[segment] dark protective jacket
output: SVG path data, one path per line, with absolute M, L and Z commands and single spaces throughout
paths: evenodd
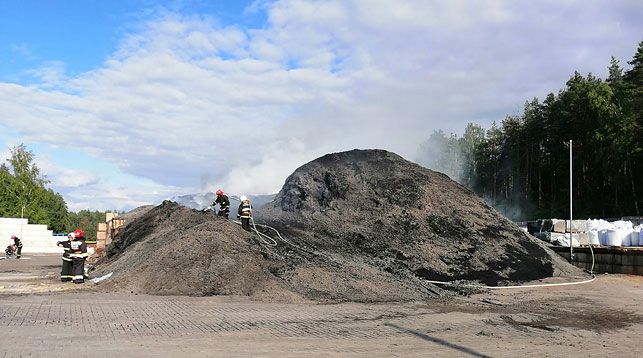
M 71 241 L 67 240 L 63 241 L 61 241 L 57 242 L 57 246 L 62 247 L 64 250 L 62 257 L 63 260 L 67 261 L 71 261 L 70 253 L 71 247 Z
M 83 259 L 87 258 L 88 255 L 87 250 L 87 246 L 84 240 L 80 239 L 76 239 L 72 241 L 70 241 L 70 251 L 69 257 L 73 259 Z
M 88 255 L 87 250 L 87 245 L 83 239 L 76 239 L 71 241 L 70 256 L 72 260 L 72 281 L 75 283 L 80 283 L 84 282 L 84 262 Z
M 14 237 L 14 243 L 16 247 L 16 248 L 20 248 L 24 246 L 23 245 L 20 239 L 16 237 L 15 239 Z
M 238 210 L 238 217 L 242 219 L 250 219 L 252 216 L 252 210 L 251 205 L 249 200 L 246 200 L 239 205 Z
M 72 269 L 73 264 L 70 255 L 71 245 L 71 241 L 66 240 L 64 241 L 59 241 L 56 246 L 62 247 L 64 250 L 62 257 L 62 264 L 60 277 L 61 281 L 65 282 L 73 280 Z
M 230 209 L 230 202 L 228 196 L 226 194 L 218 196 L 212 204 L 212 206 L 219 205 L 220 205 L 219 213 L 220 212 L 222 212 L 229 213 Z

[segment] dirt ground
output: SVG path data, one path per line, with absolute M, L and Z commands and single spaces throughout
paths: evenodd
M 60 259 L 57 255 L 26 255 L 20 260 L 0 260 L 0 357 L 41 356 L 52 357 L 73 355 L 97 357 L 218 356 L 315 356 L 319 357 L 346 356 L 446 356 L 469 357 L 562 356 L 604 356 L 635 357 L 641 355 L 639 345 L 643 324 L 643 276 L 601 275 L 594 282 L 573 286 L 490 291 L 441 300 L 398 303 L 348 303 L 334 304 L 300 303 L 292 304 L 259 302 L 240 296 L 187 297 L 100 292 L 91 284 L 80 285 L 64 284 L 57 281 Z

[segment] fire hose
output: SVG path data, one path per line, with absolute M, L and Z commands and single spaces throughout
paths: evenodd
M 271 237 L 257 230 L 256 226 L 258 225 L 260 226 L 267 227 L 269 226 L 259 224 L 255 224 L 254 220 L 251 217 L 250 220 L 252 224 L 253 230 L 257 235 L 260 243 L 271 247 L 274 247 L 278 245 L 277 241 Z M 242 223 L 239 221 L 233 220 L 234 223 L 241 225 Z M 276 229 L 269 227 L 270 228 L 276 231 Z
M 439 285 L 453 286 L 484 289 L 520 289 L 527 288 L 550 287 L 575 285 L 589 283 L 593 282 L 596 278 L 596 276 L 593 272 L 595 261 L 593 250 L 591 245 L 589 246 L 592 257 L 592 265 L 589 271 L 592 278 L 580 281 L 557 283 L 522 285 L 500 286 L 493 286 L 470 284 L 457 283 L 452 281 L 422 280 L 424 282 Z M 257 230 L 257 226 L 269 229 L 275 232 L 281 241 L 299 250 L 315 255 L 317 255 L 317 253 L 304 249 L 290 242 L 282 237 L 278 230 L 270 226 L 262 224 L 256 224 L 251 216 L 250 220 L 254 231 L 257 235 L 261 244 L 272 247 L 276 247 L 278 244 L 276 240 L 269 236 Z M 241 222 L 237 221 L 232 221 L 240 225 L 241 225 Z M 231 198 L 238 200 L 235 196 Z
M 267 229 L 272 230 L 276 234 L 280 241 L 298 250 L 314 255 L 320 255 L 320 254 L 303 248 L 290 242 L 283 237 L 278 230 L 273 227 L 263 224 L 256 224 L 254 220 L 251 216 L 250 220 L 252 225 L 253 230 L 256 234 L 261 244 L 271 247 L 275 247 L 279 244 L 275 239 L 261 232 L 257 228 L 257 226 Z M 234 196 L 230 196 L 231 199 L 238 201 L 240 201 L 239 197 Z M 240 221 L 232 220 L 237 224 L 241 225 Z M 252 203 L 251 208 L 252 210 Z

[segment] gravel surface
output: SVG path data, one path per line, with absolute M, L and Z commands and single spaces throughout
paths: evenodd
M 640 303 L 643 292 L 643 276 L 601 275 L 594 282 L 573 286 L 511 290 L 498 290 L 423 302 L 317 304 L 260 302 L 244 296 L 211 296 L 203 297 L 147 295 L 124 292 L 102 292 L 90 283 L 79 285 L 61 283 L 53 273 L 60 268 L 60 255 L 25 255 L 28 260 L 0 260 L 0 357 L 184 357 L 188 356 L 229 357 L 428 357 L 514 357 L 518 356 L 557 357 L 640 357 L 640 333 L 643 329 L 643 307 Z

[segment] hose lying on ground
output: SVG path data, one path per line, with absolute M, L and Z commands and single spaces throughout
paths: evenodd
M 469 284 L 464 284 L 446 281 L 428 280 L 423 280 L 421 281 L 439 285 L 443 285 L 464 287 L 486 289 L 517 289 L 526 288 L 549 287 L 575 285 L 593 282 L 596 278 L 596 274 L 593 274 L 594 263 L 594 252 L 590 244 L 590 249 L 592 257 L 592 265 L 589 272 L 593 278 L 581 281 L 559 283 L 524 285 L 500 286 L 493 286 Z M 269 229 L 275 232 L 281 241 L 297 249 L 317 256 L 319 254 L 305 249 L 291 243 L 282 237 L 278 230 L 270 226 L 262 224 L 256 224 L 252 218 L 250 218 L 254 231 L 258 236 L 261 243 L 268 246 L 273 247 L 278 245 L 277 241 L 271 237 L 258 231 L 256 227 L 258 226 Z M 242 224 L 238 221 L 233 221 L 240 225 Z
M 271 237 L 258 231 L 254 222 L 255 221 L 251 219 L 253 230 L 257 235 L 260 243 L 269 246 L 274 247 L 278 245 L 277 241 Z M 239 221 L 233 220 L 234 223 L 241 225 L 242 223 Z M 264 225 L 259 225 L 262 226 Z
M 592 274 L 592 278 L 586 280 L 573 282 L 559 283 L 540 284 L 528 285 L 500 286 L 492 286 L 469 284 L 464 284 L 446 281 L 424 280 L 422 281 L 434 284 L 443 285 L 465 287 L 473 288 L 490 289 L 509 289 L 530 288 L 543 287 L 564 286 L 581 284 L 593 282 L 596 278 L 596 275 Z

